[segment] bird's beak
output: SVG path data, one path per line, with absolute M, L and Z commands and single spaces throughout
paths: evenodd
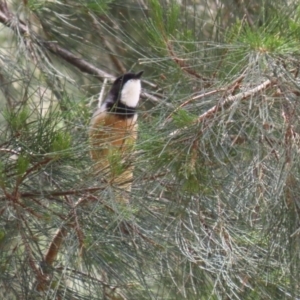
M 140 71 L 139 73 L 135 74 L 135 77 L 136 79 L 140 79 L 144 71 Z

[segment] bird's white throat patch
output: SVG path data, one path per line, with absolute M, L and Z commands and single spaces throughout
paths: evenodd
M 141 81 L 138 79 L 130 79 L 132 80 L 128 80 L 124 85 L 121 92 L 121 99 L 120 97 L 121 102 L 127 106 L 132 107 L 136 107 L 139 101 L 139 99 L 141 91 Z

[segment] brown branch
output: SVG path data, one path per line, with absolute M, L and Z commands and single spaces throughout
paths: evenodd
M 20 202 L 18 198 L 15 199 L 17 200 L 13 201 L 16 203 L 26 211 L 28 212 L 32 215 L 38 219 L 43 219 L 43 216 L 40 214 L 39 214 L 32 209 L 30 208 L 26 205 L 21 202 Z
M 39 201 L 33 197 L 32 196 L 30 200 L 34 202 L 38 205 L 42 207 L 44 209 L 48 211 L 48 213 L 56 216 L 62 220 L 66 219 L 65 218 L 64 215 L 60 214 L 56 212 L 47 205 L 44 204 Z
M 69 198 L 68 196 L 64 196 L 65 199 L 72 207 L 71 211 L 69 213 L 70 218 L 72 218 L 74 219 L 74 223 L 73 227 L 77 235 L 77 237 L 79 244 L 79 256 L 83 255 L 82 254 L 84 243 L 84 235 L 82 230 L 81 229 L 76 209 L 79 204 L 83 203 L 82 198 L 80 199 L 73 205 L 73 203 Z M 85 197 L 84 199 L 86 199 Z
M 81 199 L 78 200 L 74 206 L 72 200 L 67 196 L 69 195 L 65 195 L 64 198 L 66 203 L 73 207 L 72 208 L 68 215 L 67 219 L 74 219 L 75 224 L 73 226 L 77 235 L 78 240 L 79 244 L 79 252 L 81 257 L 81 255 L 83 250 L 84 240 L 84 235 L 82 230 L 81 230 L 79 221 L 77 213 L 76 208 Z M 71 220 L 68 225 L 70 225 L 72 224 Z
M 45 286 L 48 285 L 47 282 L 47 277 L 37 265 L 36 266 L 35 260 L 33 256 L 32 250 L 24 233 L 23 228 L 19 228 L 21 238 L 24 245 L 24 248 L 26 252 L 29 265 L 35 275 L 36 283 L 37 290 L 41 291 L 44 290 Z M 21 221 L 18 226 L 21 227 L 22 223 L 28 228 L 28 226 L 26 223 L 26 221 L 21 214 L 19 214 L 18 210 L 16 210 L 18 218 Z
M 0 22 L 6 26 L 12 29 L 15 33 L 20 34 L 26 37 L 35 37 L 35 41 L 39 44 L 43 46 L 52 53 L 68 62 L 82 71 L 82 72 L 90 74 L 102 79 L 103 78 L 107 78 L 113 80 L 114 76 L 100 69 L 89 63 L 83 59 L 75 55 L 71 52 L 59 46 L 58 43 L 54 42 L 45 41 L 40 37 L 34 33 L 30 31 L 28 27 L 25 23 L 20 21 L 18 22 L 14 22 L 14 18 L 16 18 L 8 9 L 7 4 L 5 0 L 0 0 Z
M 75 224 L 74 226 L 78 239 L 80 246 L 80 251 L 82 251 L 83 247 L 83 243 L 84 237 L 81 228 L 80 229 L 78 218 L 76 212 L 76 208 L 80 205 L 84 203 L 89 199 L 85 198 L 80 198 L 73 206 L 66 217 L 67 223 L 57 230 L 52 240 L 44 257 L 44 261 L 43 262 L 45 263 L 46 267 L 51 267 L 54 261 L 55 261 L 63 243 L 65 238 L 68 234 L 68 228 L 72 226 L 73 225 L 73 221 L 75 220 Z
M 226 88 L 221 88 L 219 89 L 214 90 L 198 95 L 197 95 L 189 99 L 182 103 L 177 107 L 174 110 L 174 111 L 169 114 L 164 122 L 162 126 L 164 126 L 168 121 L 174 113 L 175 113 L 180 109 L 190 103 L 196 100 L 198 100 L 207 96 L 208 96 L 221 92 L 226 91 Z
M 48 249 L 46 255 L 45 253 L 44 262 L 46 263 L 47 267 L 52 265 L 56 258 L 60 249 L 61 245 L 68 233 L 67 228 L 65 227 L 60 227 L 62 228 L 58 229 L 53 238 Z
M 133 283 L 129 283 L 125 285 L 112 285 L 105 281 L 90 275 L 84 272 L 78 271 L 79 270 L 69 268 L 64 266 L 65 267 L 58 267 L 54 269 L 57 271 L 68 271 L 78 276 L 79 275 L 83 277 L 85 277 L 100 284 L 104 287 L 107 288 L 113 293 L 117 295 L 117 297 L 113 297 L 113 295 L 108 295 L 106 294 L 107 297 L 106 298 L 112 299 L 116 299 L 120 300 L 123 299 L 127 299 L 118 289 L 122 287 L 131 287 Z
M 90 275 L 90 274 L 80 271 L 76 269 L 72 269 L 68 267 L 63 266 L 62 268 L 61 266 L 54 269 L 57 271 L 69 271 L 75 274 L 80 275 L 84 277 L 88 278 L 101 284 L 104 286 L 108 287 L 113 288 L 121 287 L 121 285 L 115 286 L 110 285 L 109 283 L 96 277 Z
M 77 68 L 82 72 L 92 75 L 99 79 L 107 78 L 110 82 L 111 81 L 115 80 L 115 76 L 104 71 L 96 67 L 90 63 L 83 59 L 75 55 L 71 52 L 67 50 L 62 47 L 56 42 L 44 41 L 41 37 L 34 33 L 30 31 L 27 25 L 23 21 L 17 20 L 20 22 L 14 22 L 15 16 L 8 10 L 7 5 L 5 0 L 0 0 L 0 23 L 1 23 L 10 28 L 16 33 L 19 33 L 25 37 L 30 37 L 35 38 L 36 43 L 44 47 L 53 54 L 69 63 Z M 159 98 L 144 91 L 141 93 L 141 97 L 151 100 L 151 101 L 160 103 L 161 102 Z
M 54 159 L 52 158 L 48 158 L 44 159 L 45 160 L 39 162 L 31 167 L 32 168 L 27 169 L 23 176 L 21 177 L 22 181 L 26 178 L 27 175 L 43 166 L 48 163 L 52 160 Z
M 197 122 L 201 122 L 206 119 L 210 118 L 223 107 L 231 103 L 236 101 L 243 100 L 260 92 L 270 86 L 272 82 L 269 79 L 264 82 L 256 87 L 244 92 L 242 92 L 238 94 L 233 96 L 229 96 L 224 99 L 218 104 L 214 106 L 210 109 L 201 115 L 197 118 Z
M 229 96 L 222 100 L 216 105 L 211 108 L 197 118 L 198 119 L 191 124 L 199 123 L 207 119 L 211 118 L 219 111 L 230 103 L 237 101 L 246 99 L 260 92 L 265 89 L 271 85 L 272 81 L 268 79 L 269 80 L 267 80 L 261 84 L 247 91 L 243 92 L 240 93 L 233 96 Z M 182 129 L 178 129 L 170 133 L 170 136 L 173 136 L 180 132 L 181 132 Z
M 126 221 L 124 221 L 121 226 L 123 230 L 127 228 L 126 227 L 130 228 L 135 234 L 137 234 L 143 239 L 153 245 L 160 248 L 164 248 L 163 247 L 152 240 L 141 233 L 139 229 L 135 226 Z M 88 200 L 87 198 L 81 198 L 75 203 L 74 208 L 75 209 L 80 205 L 81 205 L 87 201 Z M 116 213 L 116 212 L 113 208 L 108 205 L 104 203 L 103 202 L 104 207 L 110 211 L 114 213 Z M 95 197 L 91 195 L 89 198 L 89 199 L 93 198 L 95 198 L 92 200 L 100 200 Z M 128 233 L 130 232 L 125 232 Z
M 116 78 L 112 75 L 98 68 L 81 58 L 75 55 L 69 51 L 63 48 L 56 43 L 47 41 L 42 41 L 41 44 L 48 50 L 52 53 L 68 62 L 69 63 L 76 67 L 81 71 L 88 74 L 96 76 L 98 78 L 107 78 L 112 81 Z
M 7 4 L 8 3 L 4 0 L 5 1 L 0 1 L 0 10 L 2 10 L 6 15 L 10 17 L 12 16 L 10 12 L 9 11 Z
M 12 110 L 14 106 L 16 101 L 15 100 L 11 94 L 10 92 L 9 83 L 6 81 L 4 76 L 0 72 L 0 88 L 5 98 L 6 98 L 7 106 L 10 110 Z
M 46 159 L 40 162 L 39 162 L 30 168 L 26 170 L 26 171 L 22 176 L 18 176 L 16 182 L 16 184 L 14 190 L 13 195 L 18 195 L 20 198 L 19 187 L 26 177 L 29 174 L 34 171 L 38 169 L 42 166 L 46 164 L 52 160 L 52 158 L 46 158 Z
M 32 209 L 28 207 L 20 201 L 21 198 L 18 189 L 18 185 L 17 183 L 12 194 L 7 192 L 5 187 L 3 186 L 1 186 L 5 196 L 4 200 L 9 200 L 11 205 L 14 207 L 17 205 L 21 207 L 32 215 L 41 220 L 42 216 L 36 212 Z
M 148 176 L 147 176 L 140 178 L 140 180 L 148 182 L 153 181 L 157 181 L 158 177 L 159 178 L 165 177 L 167 173 L 165 172 L 159 174 Z
M 4 148 L 0 148 L 0 152 L 4 152 L 9 153 L 13 155 L 18 155 L 21 153 L 17 151 L 12 149 Z
M 93 192 L 97 191 L 102 190 L 105 188 L 103 187 L 96 187 L 94 188 L 89 188 L 77 190 L 56 191 L 51 192 L 47 192 L 45 191 L 41 193 L 37 193 L 29 192 L 20 193 L 20 197 L 24 197 L 23 198 L 27 197 L 52 196 L 56 196 L 75 195 L 81 195 L 86 192 Z
M 175 53 L 174 52 L 173 48 L 165 36 L 165 43 L 169 52 L 170 55 L 175 63 L 186 73 L 204 81 L 210 81 L 210 79 L 200 75 L 189 66 L 185 64 L 183 59 L 177 57 Z
M 234 92 L 240 84 L 245 77 L 246 69 L 241 75 L 232 82 L 226 87 L 225 88 L 221 88 L 204 93 L 197 95 L 187 100 L 178 106 L 166 119 L 163 124 L 163 126 L 167 123 L 171 116 L 181 108 L 194 101 L 220 92 L 224 92 L 227 91 L 231 93 L 235 93 Z
M 80 227 L 78 218 L 76 212 L 76 208 L 88 201 L 92 197 L 84 198 L 80 198 L 73 206 L 66 218 L 68 220 L 66 224 L 57 230 L 57 231 L 51 242 L 45 255 L 43 263 L 45 263 L 46 267 L 51 267 L 56 259 L 59 252 L 66 236 L 68 235 L 68 228 L 73 226 L 77 235 L 80 246 L 80 254 L 83 248 L 84 242 L 83 243 L 84 238 L 83 233 Z M 143 235 L 136 227 L 127 222 L 123 223 L 124 224 L 137 234 L 143 239 L 151 244 L 161 248 L 162 247 L 149 238 Z M 106 205 L 104 205 L 106 208 L 115 213 L 114 209 Z M 43 283 L 42 290 L 46 289 L 45 288 L 45 283 Z M 98 200 L 95 196 L 93 200 Z M 75 225 L 73 225 L 73 221 L 75 221 Z

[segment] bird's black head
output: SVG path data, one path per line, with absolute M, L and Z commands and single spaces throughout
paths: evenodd
M 126 73 L 118 77 L 114 82 L 108 96 L 109 101 L 107 104 L 108 111 L 115 113 L 121 116 L 122 115 L 126 117 L 130 117 L 134 115 L 137 104 L 138 104 L 141 90 L 141 81 L 140 79 L 143 73 L 143 71 L 136 73 Z
M 111 89 L 110 93 L 111 93 L 118 98 L 120 97 L 121 92 L 123 88 L 126 84 L 127 82 L 132 80 L 136 81 L 140 81 L 140 79 L 143 73 L 143 71 L 141 71 L 137 73 L 126 73 L 118 77 L 114 82 Z

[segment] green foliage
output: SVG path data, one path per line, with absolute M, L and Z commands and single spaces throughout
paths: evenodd
M 27 170 L 29 165 L 29 158 L 25 155 L 20 154 L 18 157 L 16 165 L 17 170 L 17 174 L 22 177 Z
M 11 129 L 14 133 L 18 133 L 26 131 L 30 114 L 29 108 L 26 105 L 19 110 L 16 111 L 6 110 L 3 112 L 4 117 L 9 124 Z
M 5 235 L 6 236 L 4 231 L 2 230 L 0 230 L 0 244 L 1 246 L 1 242 L 5 239 Z
M 61 153 L 62 151 L 64 155 L 70 150 L 71 144 L 71 136 L 68 132 L 58 131 L 54 133 L 54 134 L 51 147 L 52 152 L 54 152 L 59 156 L 63 154 Z
M 34 11 L 38 11 L 38 10 L 43 8 L 44 5 L 48 2 L 50 1 L 48 0 L 28 0 L 28 4 L 27 4 L 30 10 Z
M 160 47 L 165 48 L 167 40 L 170 38 L 178 37 L 180 34 L 182 38 L 187 36 L 182 32 L 177 29 L 180 28 L 181 24 L 180 5 L 175 1 L 171 1 L 171 4 L 167 5 L 162 5 L 159 0 L 149 0 L 150 10 L 150 18 L 146 21 L 149 22 L 147 27 L 147 31 L 153 41 L 152 45 L 156 48 Z
M 114 1 L 112 0 L 92 0 L 88 1 L 82 1 L 83 6 L 87 7 L 86 8 L 94 13 L 103 13 L 108 9 L 109 5 L 110 4 Z
M 4 165 L 2 161 L 0 161 L 0 187 L 3 187 L 5 183 L 5 170 Z
M 179 109 L 173 114 L 172 118 L 174 122 L 174 123 L 177 127 L 182 128 L 186 126 L 190 125 L 196 121 L 197 117 L 183 109 Z
M 111 173 L 115 176 L 121 175 L 124 171 L 124 168 L 122 160 L 122 156 L 119 150 L 111 149 L 110 154 L 109 152 L 108 159 Z
M 268 53 L 281 55 L 288 54 L 299 54 L 299 48 L 298 27 L 297 23 L 291 20 L 289 25 L 285 20 L 286 16 L 283 14 L 281 15 L 273 16 L 273 19 L 269 20 L 269 22 L 258 26 L 251 26 L 245 22 L 238 20 L 228 31 L 226 35 L 226 41 L 235 44 L 240 43 L 242 47 L 246 47 L 245 52 L 250 50 L 264 53 Z
M 180 24 L 180 18 L 181 20 L 180 11 L 180 5 L 175 1 L 170 1 L 172 2 L 168 5 L 162 5 L 159 0 L 150 0 L 150 13 L 151 13 L 150 17 L 153 21 L 153 25 L 160 29 L 162 34 L 165 35 L 175 36 L 178 31 L 178 27 Z
M 90 0 L 86 1 L 77 1 L 73 3 L 75 7 L 73 8 L 80 6 L 94 13 L 102 13 L 106 11 L 111 3 L 114 1 L 112 0 Z M 35 12 L 37 12 L 42 9 L 47 5 L 51 4 L 52 1 L 46 0 L 28 0 L 28 5 L 29 9 Z

